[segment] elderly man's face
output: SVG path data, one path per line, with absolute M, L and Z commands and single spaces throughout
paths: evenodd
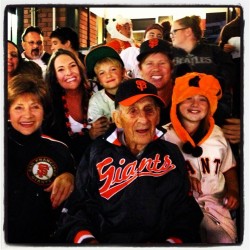
M 138 154 L 142 150 L 154 139 L 156 126 L 159 122 L 160 113 L 160 109 L 155 103 L 153 97 L 145 97 L 130 106 L 124 106 L 120 105 L 119 110 L 114 112 L 113 118 L 118 128 L 123 128 L 125 136 L 125 140 L 127 145 L 133 154 Z

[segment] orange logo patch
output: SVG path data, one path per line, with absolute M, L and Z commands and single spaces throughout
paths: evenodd
M 136 82 L 137 88 L 141 90 L 142 91 L 147 88 L 147 83 L 145 81 L 141 80 L 137 80 Z
M 150 39 L 149 42 L 149 46 L 150 48 L 154 48 L 154 47 L 158 46 L 158 39 Z
M 29 179 L 38 185 L 45 186 L 50 185 L 54 179 L 57 175 L 57 166 L 55 162 L 51 159 L 47 157 L 40 156 L 30 161 L 30 162 L 27 168 L 27 175 Z

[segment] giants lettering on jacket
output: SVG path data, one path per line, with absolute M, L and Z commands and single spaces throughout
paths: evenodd
M 112 165 L 113 161 L 114 161 L 112 157 L 108 157 L 103 160 L 96 165 L 100 177 L 100 181 L 104 181 L 104 183 L 99 189 L 100 195 L 104 198 L 108 200 L 117 193 L 125 188 L 134 181 L 138 178 L 147 176 L 156 177 L 160 177 L 168 173 L 177 167 L 172 163 L 169 155 L 165 155 L 162 162 L 160 159 L 160 155 L 156 154 L 154 159 L 150 158 L 144 158 L 139 161 L 137 160 L 127 163 L 125 158 L 121 158 L 119 162 L 120 166 L 116 166 Z

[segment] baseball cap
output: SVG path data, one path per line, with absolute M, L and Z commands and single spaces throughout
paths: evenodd
M 161 39 L 153 38 L 143 42 L 140 47 L 140 52 L 138 56 L 137 55 L 137 60 L 140 61 L 147 55 L 153 53 L 161 52 L 165 54 L 172 60 L 173 58 L 171 47 L 171 45 L 166 41 Z
M 124 66 L 124 64 L 121 58 L 117 52 L 112 48 L 108 46 L 99 46 L 93 49 L 89 52 L 88 53 L 85 58 L 85 64 L 88 76 L 92 78 L 93 77 L 95 76 L 94 68 L 97 62 L 102 59 L 107 57 L 116 59 L 121 62 L 122 66 Z
M 161 106 L 165 106 L 165 102 L 158 96 L 157 92 L 157 88 L 152 84 L 142 79 L 138 78 L 133 78 L 135 79 L 131 79 L 123 81 L 119 86 L 115 96 L 115 105 L 117 108 L 118 104 L 120 104 L 124 106 L 129 106 L 133 104 L 142 98 L 147 96 L 151 96 L 155 98 L 160 105 Z

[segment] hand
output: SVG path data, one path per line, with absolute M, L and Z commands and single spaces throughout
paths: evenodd
M 104 117 L 100 117 L 99 119 L 92 123 L 92 125 L 89 131 L 89 134 L 92 140 L 96 139 L 99 136 L 103 134 L 108 130 L 110 123 L 108 119 L 109 118 L 102 116 Z
M 222 129 L 226 138 L 229 142 L 233 144 L 240 143 L 241 138 L 241 134 L 240 119 L 236 118 L 228 118 L 230 119 L 226 119 L 226 124 L 222 126 Z
M 49 192 L 51 192 L 51 196 L 50 197 L 52 205 L 53 208 L 57 208 L 62 202 L 66 200 L 73 191 L 74 189 L 74 175 L 70 173 L 66 172 L 58 176 L 48 188 L 44 189 L 44 191 Z
M 201 185 L 200 179 L 199 181 L 197 178 L 193 177 L 190 176 L 189 178 L 191 185 L 191 189 L 194 191 L 199 192 L 197 193 L 202 194 Z
M 90 239 L 92 240 L 88 241 L 88 244 L 95 245 L 95 244 L 99 244 L 99 242 L 95 239 Z
M 232 190 L 231 192 L 229 189 L 224 197 L 223 201 L 224 207 L 230 210 L 234 210 L 238 208 L 239 206 L 239 195 L 236 191 Z
M 224 52 L 230 53 L 234 51 L 235 49 L 235 47 L 233 45 L 229 44 L 224 44 L 223 48 Z

